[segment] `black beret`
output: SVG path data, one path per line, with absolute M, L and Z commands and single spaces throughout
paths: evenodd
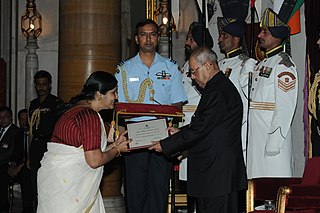
M 233 36 L 240 37 L 241 37 L 245 34 L 246 30 L 246 22 L 243 20 L 232 18 L 218 17 L 217 20 L 218 28 L 219 32 L 222 31 L 223 31 Z
M 192 35 L 193 39 L 199 47 L 204 45 L 203 38 L 203 26 L 201 25 L 196 25 L 192 30 Z M 205 32 L 205 36 L 206 34 L 205 41 L 205 46 L 209 47 L 211 49 L 213 46 L 213 40 L 210 33 L 208 29 L 206 27 Z

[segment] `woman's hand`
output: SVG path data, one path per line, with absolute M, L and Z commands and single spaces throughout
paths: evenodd
M 168 131 L 170 135 L 172 135 L 180 131 L 180 129 L 172 127 L 168 127 L 166 130 Z
M 129 152 L 130 150 L 129 151 L 129 146 L 128 144 L 132 141 L 131 139 L 127 140 L 126 136 L 124 135 L 126 135 L 128 131 L 126 131 L 122 133 L 121 134 L 118 138 L 115 143 L 115 145 L 119 150 L 121 152 Z

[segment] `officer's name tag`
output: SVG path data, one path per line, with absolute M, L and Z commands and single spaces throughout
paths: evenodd
M 129 82 L 134 82 L 139 81 L 139 78 L 129 78 Z

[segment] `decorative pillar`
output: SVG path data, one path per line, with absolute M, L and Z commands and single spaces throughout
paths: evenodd
M 38 70 L 39 65 L 38 61 L 38 57 L 35 50 L 39 48 L 37 44 L 37 38 L 29 38 L 31 37 L 27 38 L 27 43 L 25 47 L 28 51 L 26 56 L 25 63 L 25 80 L 26 78 L 25 87 L 25 107 L 28 108 L 32 99 L 36 97 L 35 91 L 34 89 L 33 78 L 35 74 Z
M 59 80 L 58 91 L 58 97 L 67 102 L 73 97 L 81 92 L 81 89 L 85 81 L 91 73 L 98 70 L 113 73 L 115 72 L 117 63 L 119 63 L 121 59 L 121 1 L 117 0 L 59 0 L 59 69 L 58 76 Z M 107 168 L 101 183 L 101 191 L 103 197 L 117 197 L 122 199 L 120 190 L 122 178 L 121 175 L 121 161 L 117 160 L 107 164 Z
M 68 102 L 70 98 L 80 93 L 81 88 L 84 82 L 91 73 L 98 70 L 115 73 L 117 63 L 121 60 L 121 26 L 120 22 L 121 18 L 121 1 L 117 0 L 67 0 L 60 0 L 59 23 L 59 75 L 58 96 Z

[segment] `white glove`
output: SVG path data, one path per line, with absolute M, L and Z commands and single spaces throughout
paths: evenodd
M 280 153 L 280 149 L 276 147 L 268 145 L 266 145 L 265 152 L 265 156 L 275 156 L 279 154 Z

